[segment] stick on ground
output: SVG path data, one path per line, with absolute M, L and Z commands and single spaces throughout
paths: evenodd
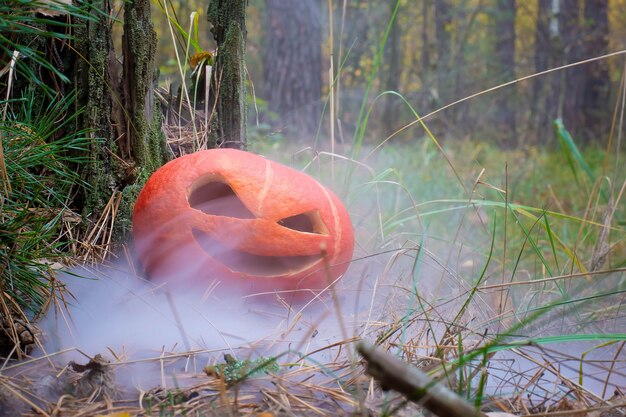
M 453 392 L 418 369 L 400 361 L 388 353 L 366 342 L 359 342 L 356 349 L 363 357 L 367 363 L 367 372 L 373 377 L 384 387 L 404 394 L 408 399 L 421 405 L 438 416 L 443 417 L 452 417 L 485 416 L 481 412 Z

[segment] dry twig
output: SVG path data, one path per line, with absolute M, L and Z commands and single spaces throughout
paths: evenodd
M 366 342 L 358 342 L 357 349 L 367 363 L 367 372 L 378 381 L 383 387 L 400 392 L 410 400 L 423 406 L 438 416 L 457 417 L 484 416 L 481 412 L 465 401 L 442 384 L 434 380 L 424 373 L 415 368 L 410 367 L 389 354 Z

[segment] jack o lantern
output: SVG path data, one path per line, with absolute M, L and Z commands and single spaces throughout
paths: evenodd
M 139 195 L 134 208 L 133 221 L 133 237 L 139 258 L 152 280 L 185 280 L 207 284 L 217 281 L 243 293 L 278 291 L 304 291 L 310 295 L 324 288 L 346 271 L 353 252 L 354 236 L 349 215 L 341 202 L 332 192 L 304 173 L 247 152 L 231 149 L 212 149 L 183 156 L 167 163 L 152 175 Z

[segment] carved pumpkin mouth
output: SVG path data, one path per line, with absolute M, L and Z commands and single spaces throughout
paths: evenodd
M 251 254 L 226 246 L 206 232 L 196 228 L 191 228 L 194 238 L 206 254 L 234 272 L 264 277 L 281 276 L 298 273 L 313 266 L 321 260 L 321 254 L 301 256 L 264 256 Z M 208 215 L 244 219 L 255 219 L 256 217 L 243 203 L 225 179 L 215 175 L 209 175 L 195 182 L 188 197 L 188 202 L 193 209 L 199 210 Z M 318 211 L 313 211 L 291 216 L 280 220 L 276 223 L 283 227 L 304 233 L 322 234 L 327 235 L 328 231 Z
M 195 239 L 205 252 L 212 258 L 232 271 L 256 276 L 269 277 L 290 274 L 294 274 L 311 267 L 321 260 L 321 255 L 303 256 L 260 256 L 247 253 L 234 249 L 228 248 L 213 238 L 207 233 L 196 228 L 192 228 L 192 233 Z

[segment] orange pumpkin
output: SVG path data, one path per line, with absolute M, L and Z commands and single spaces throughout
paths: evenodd
M 208 285 L 213 281 L 221 281 L 221 287 L 233 288 L 245 293 L 294 290 L 313 295 L 345 272 L 353 254 L 354 240 L 353 228 L 347 211 L 335 194 L 304 173 L 247 152 L 230 149 L 213 149 L 183 156 L 166 164 L 153 174 L 141 192 L 134 207 L 133 232 L 136 251 L 151 279 L 160 280 L 187 280 Z

